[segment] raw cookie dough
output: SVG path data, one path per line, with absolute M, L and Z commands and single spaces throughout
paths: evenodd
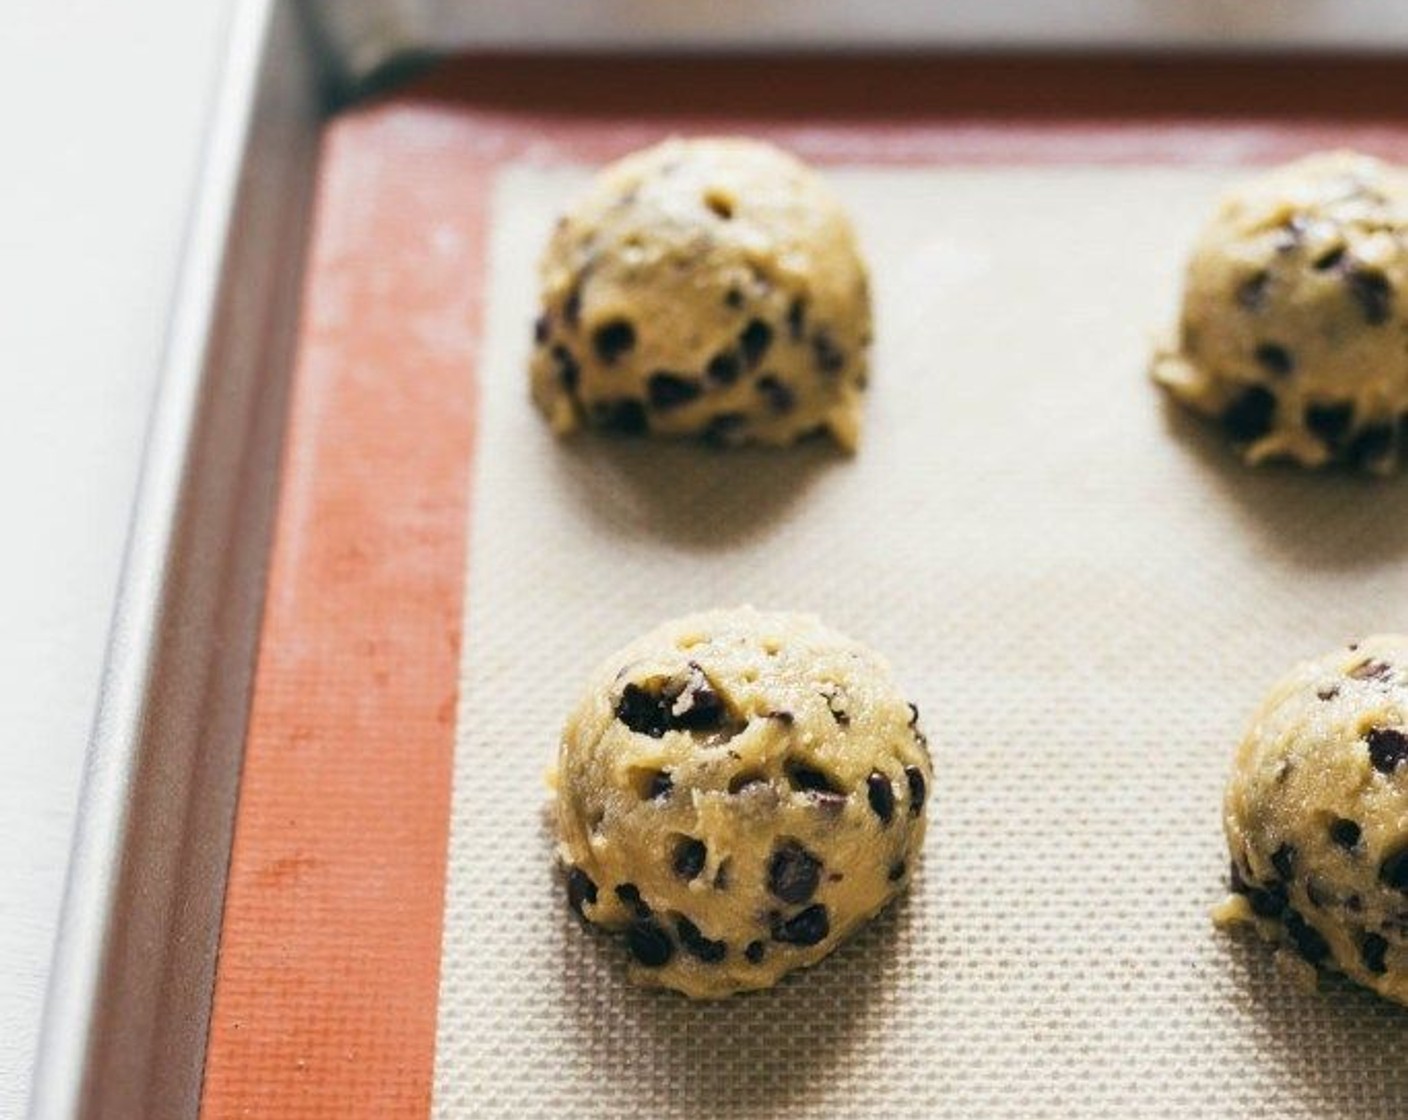
M 633 980 L 708 999 L 771 986 L 790 970 L 815 964 L 906 886 L 922 844 L 932 767 L 916 709 L 899 695 L 884 659 L 807 615 L 743 609 L 709 611 L 666 623 L 620 651 L 602 665 L 563 730 L 556 781 L 561 860 L 567 869 L 567 902 L 588 922 L 625 935 Z
M 1312 967 L 1331 968 L 1393 1000 L 1408 1002 L 1408 721 L 1408 636 L 1385 634 L 1296 667 L 1265 699 L 1238 751 L 1223 808 L 1232 862 L 1232 896 L 1213 915 L 1221 922 L 1253 922 L 1265 937 L 1283 944 L 1283 954 L 1307 979 L 1315 976 Z
M 766 143 L 743 139 L 672 140 L 628 156 L 605 169 L 556 227 L 540 267 L 542 312 L 536 323 L 531 376 L 533 398 L 559 435 L 585 425 L 631 434 L 702 437 L 712 443 L 785 445 L 823 431 L 849 451 L 857 444 L 872 322 L 867 277 L 848 217 L 819 177 L 794 158 Z
M 1152 376 L 1183 404 L 1219 419 L 1251 463 L 1287 458 L 1313 468 L 1332 461 L 1348 462 L 1377 473 L 1390 473 L 1397 463 L 1401 421 L 1408 404 L 1408 179 L 1402 169 L 1349 151 L 1312 155 L 1244 183 L 1227 195 L 1197 243 L 1187 270 L 1179 342 L 1155 355 Z

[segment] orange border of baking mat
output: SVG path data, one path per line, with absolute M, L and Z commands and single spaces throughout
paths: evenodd
M 780 139 L 810 159 L 881 162 L 1257 162 L 1336 142 L 1392 153 L 1403 148 L 1404 125 L 1384 126 L 1405 68 L 1389 62 L 1162 62 L 1119 60 L 763 60 L 466 60 L 332 122 L 326 134 L 276 533 L 230 869 L 202 1105 L 206 1120 L 251 1116 L 319 1120 L 426 1116 L 431 1098 L 475 403 L 473 373 L 481 321 L 486 213 L 494 169 L 506 159 L 606 158 L 674 131 L 744 131 Z

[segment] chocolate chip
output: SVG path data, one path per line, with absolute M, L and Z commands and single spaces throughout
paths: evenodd
M 918 816 L 923 808 L 926 795 L 926 783 L 922 772 L 919 768 L 911 766 L 905 768 L 905 774 L 908 782 L 910 798 L 909 816 Z
M 1229 888 L 1234 893 L 1245 895 L 1249 893 L 1249 886 L 1243 875 L 1240 866 L 1234 858 L 1229 865 Z
M 1329 955 L 1330 947 L 1325 938 L 1294 909 L 1288 907 L 1283 917 L 1283 924 L 1293 945 L 1303 958 L 1313 964 L 1317 964 Z
M 673 780 L 670 773 L 664 770 L 658 770 L 652 774 L 647 785 L 646 795 L 649 800 L 663 799 L 671 793 L 673 788 Z
M 791 387 L 774 375 L 769 374 L 762 377 L 755 383 L 755 389 L 764 399 L 770 410 L 776 413 L 786 413 L 795 407 L 796 399 L 795 394 Z
M 844 796 L 838 785 L 819 769 L 794 761 L 787 761 L 784 767 L 787 778 L 794 789 L 805 792 L 838 796 Z
M 874 771 L 867 777 L 868 799 L 871 808 L 883 824 L 888 824 L 893 816 L 895 805 L 895 797 L 893 787 L 888 777 L 878 771 Z
M 1244 390 L 1223 414 L 1222 423 L 1229 435 L 1239 442 L 1253 441 L 1265 435 L 1271 428 L 1277 405 L 1276 396 L 1263 386 L 1253 385 Z
M 724 959 L 727 953 L 727 943 L 721 940 L 712 940 L 704 937 L 698 927 L 688 918 L 681 916 L 676 919 L 676 928 L 682 947 L 691 955 L 704 963 L 716 963 Z
M 1317 698 L 1322 701 L 1326 702 L 1331 701 L 1338 697 L 1340 691 L 1338 685 L 1331 685 L 1317 690 Z
M 609 321 L 597 328 L 592 335 L 593 346 L 598 357 L 607 364 L 611 364 L 635 347 L 636 337 L 635 328 L 628 320 L 617 318 Z
M 622 883 L 615 888 L 615 894 L 622 903 L 631 909 L 637 918 L 642 919 L 650 918 L 652 912 L 650 907 L 644 902 L 639 890 L 633 883 Z
M 766 947 L 764 941 L 756 940 L 751 942 L 745 947 L 744 954 L 745 958 L 751 963 L 756 964 L 760 963 L 765 955 Z
M 786 314 L 786 319 L 789 336 L 793 342 L 800 341 L 803 336 L 805 329 L 806 301 L 799 296 L 791 301 Z
M 652 920 L 643 920 L 632 924 L 628 929 L 626 936 L 628 949 L 637 962 L 646 967 L 656 968 L 665 966 L 673 956 L 674 947 L 666 931 Z
M 889 882 L 897 882 L 903 877 L 906 871 L 906 864 L 904 860 L 899 860 L 892 863 L 889 869 L 887 876 Z
M 1338 846 L 1348 851 L 1354 849 L 1358 844 L 1362 835 L 1362 829 L 1355 821 L 1344 818 L 1337 818 L 1330 824 L 1329 833 L 1332 841 Z
M 549 316 L 545 313 L 538 316 L 534 322 L 533 335 L 535 343 L 540 345 L 545 343 L 550 336 L 551 330 L 551 324 Z
M 564 302 L 563 309 L 564 320 L 569 326 L 575 328 L 580 324 L 581 300 L 580 289 L 574 288 L 567 296 Z
M 685 880 L 694 880 L 702 871 L 707 859 L 707 847 L 703 842 L 695 838 L 686 837 L 677 842 L 672 859 L 672 866 L 676 875 Z
M 618 702 L 615 713 L 616 718 L 634 732 L 656 738 L 661 738 L 667 729 L 668 708 L 662 704 L 660 695 L 632 682 L 626 685 Z
M 726 292 L 724 298 L 724 303 L 729 307 L 736 310 L 742 308 L 744 304 L 744 296 L 741 290 L 736 287 L 730 287 Z
M 721 697 L 698 664 L 690 661 L 685 672 L 662 682 L 645 686 L 631 682 L 626 685 L 616 709 L 616 717 L 633 731 L 658 739 L 671 730 L 712 731 L 722 728 L 727 713 Z
M 771 935 L 774 941 L 802 946 L 818 945 L 829 934 L 829 921 L 826 907 L 821 904 L 814 904 L 791 918 L 784 920 L 779 916 L 775 916 L 772 923 Z
M 1312 262 L 1312 268 L 1318 271 L 1327 271 L 1337 268 L 1344 260 L 1347 251 L 1341 245 L 1321 255 Z
M 1372 765 L 1375 769 L 1384 774 L 1392 774 L 1399 765 L 1408 759 L 1408 736 L 1396 728 L 1373 728 L 1365 736 Z
M 747 424 L 747 418 L 741 413 L 729 412 L 716 415 L 707 423 L 701 433 L 701 438 L 710 445 L 721 447 L 733 446 L 741 441 Z
M 1354 413 L 1354 406 L 1351 401 L 1326 404 L 1312 404 L 1307 406 L 1304 413 L 1306 427 L 1323 442 L 1332 448 L 1338 447 L 1352 424 Z
M 768 889 L 775 896 L 787 903 L 798 904 L 808 901 L 814 894 L 818 886 L 823 863 L 795 841 L 788 841 L 778 846 L 772 854 L 768 868 Z
M 1393 295 L 1393 288 L 1385 275 L 1379 271 L 1355 266 L 1344 273 L 1344 281 L 1351 296 L 1358 306 L 1367 323 L 1372 326 L 1381 325 L 1389 319 Z
M 606 431 L 628 436 L 645 435 L 649 426 L 647 413 L 643 402 L 629 397 L 615 400 L 594 402 L 590 408 L 590 419 L 592 424 Z
M 826 330 L 819 330 L 811 337 L 814 360 L 819 370 L 825 375 L 835 375 L 844 368 L 846 361 L 845 354 Z
M 664 411 L 678 407 L 698 398 L 702 392 L 702 387 L 697 379 L 663 370 L 659 370 L 650 375 L 647 385 L 648 397 L 651 405 L 658 410 Z
M 1403 846 L 1391 852 L 1381 863 L 1379 871 L 1379 881 L 1401 892 L 1408 892 L 1408 846 Z
M 556 379 L 563 389 L 570 393 L 575 391 L 580 379 L 580 368 L 572 353 L 563 345 L 554 345 L 550 352 L 555 368 Z
M 1359 467 L 1374 467 L 1382 464 L 1393 452 L 1395 441 L 1395 433 L 1392 426 L 1385 424 L 1365 426 L 1351 442 L 1346 452 L 1346 458 Z
M 1386 953 L 1389 946 L 1387 940 L 1378 933 L 1366 933 L 1360 944 L 1360 954 L 1365 967 L 1369 972 L 1379 975 L 1386 973 Z
M 742 362 L 736 351 L 721 351 L 712 357 L 707 364 L 705 374 L 709 381 L 720 386 L 728 386 L 736 382 L 742 370 Z
M 1283 843 L 1271 854 L 1271 863 L 1282 880 L 1288 882 L 1293 878 L 1295 861 L 1297 853 L 1296 848 L 1292 845 Z
M 1264 343 L 1257 346 L 1254 352 L 1254 356 L 1257 362 L 1265 369 L 1276 376 L 1286 376 L 1294 370 L 1294 359 L 1290 351 L 1281 345 L 1274 343 Z
M 1349 671 L 1348 676 L 1358 680 L 1385 680 L 1392 675 L 1393 670 L 1391 665 L 1381 660 L 1370 658 L 1361 662 Z
M 1268 271 L 1262 270 L 1251 275 L 1238 286 L 1236 294 L 1236 300 L 1243 308 L 1249 311 L 1259 311 L 1264 305 L 1270 278 Z
M 574 867 L 569 870 L 567 881 L 567 890 L 569 905 L 579 916 L 585 919 L 583 905 L 594 905 L 597 900 L 597 887 L 591 878 L 579 868 Z
M 773 339 L 773 329 L 763 320 L 754 318 L 748 322 L 739 337 L 739 344 L 742 351 L 745 363 L 750 368 L 756 367 L 770 346 Z
M 1248 886 L 1245 894 L 1254 913 L 1262 917 L 1273 918 L 1281 914 L 1285 908 L 1287 899 L 1285 888 L 1280 884 L 1275 884 L 1264 890 L 1256 887 Z

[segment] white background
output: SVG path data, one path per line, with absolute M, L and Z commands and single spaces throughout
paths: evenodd
M 183 229 L 194 184 L 204 123 L 221 55 L 228 0 L 5 0 L 0 5 L 0 535 L 0 1084 L 0 1118 L 22 1112 L 61 894 L 86 739 L 92 715 Z

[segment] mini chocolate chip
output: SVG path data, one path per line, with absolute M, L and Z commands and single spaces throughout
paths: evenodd
M 1281 914 L 1286 905 L 1287 897 L 1285 886 L 1278 882 L 1265 889 L 1249 885 L 1245 892 L 1253 912 L 1261 917 L 1274 918 Z
M 1351 894 L 1345 900 L 1344 904 L 1347 909 L 1353 912 L 1359 912 L 1362 908 L 1362 898 L 1357 894 Z
M 1249 887 L 1236 860 L 1232 860 L 1229 864 L 1229 888 L 1233 893 L 1245 895 L 1249 893 Z
M 594 402 L 590 407 L 590 419 L 592 424 L 606 431 L 628 436 L 645 435 L 649 426 L 647 412 L 642 401 L 630 398 L 622 398 L 614 400 Z
M 708 444 L 721 447 L 733 446 L 741 441 L 747 424 L 747 418 L 741 413 L 729 412 L 719 414 L 710 419 L 701 432 L 701 438 Z
M 910 798 L 909 816 L 918 816 L 923 809 L 926 793 L 926 783 L 922 772 L 919 768 L 911 766 L 905 768 L 905 774 L 908 782 Z
M 616 718 L 634 732 L 661 739 L 667 729 L 668 708 L 662 704 L 660 695 L 630 681 L 625 686 L 615 711 Z M 652 778 L 652 792 L 654 787 Z M 653 791 L 650 796 L 655 796 Z
M 1237 302 L 1245 309 L 1249 311 L 1259 311 L 1264 305 L 1270 278 L 1269 273 L 1264 269 L 1251 275 L 1238 286 L 1236 294 Z
M 882 823 L 888 824 L 893 816 L 895 805 L 895 797 L 893 787 L 888 777 L 878 771 L 874 771 L 867 777 L 868 797 L 870 806 Z
M 567 890 L 569 905 L 579 916 L 585 919 L 583 905 L 594 905 L 597 900 L 597 887 L 591 878 L 579 868 L 573 867 L 569 872 L 567 880 Z
M 736 351 L 721 351 L 712 357 L 707 364 L 705 374 L 708 380 L 718 385 L 725 386 L 731 385 L 737 381 L 742 369 L 741 359 Z
M 611 364 L 635 347 L 636 337 L 635 328 L 628 320 L 618 318 L 609 321 L 596 329 L 592 336 L 593 346 L 598 356 L 604 363 Z
M 1253 385 L 1244 390 L 1223 414 L 1222 423 L 1231 437 L 1239 442 L 1252 441 L 1264 436 L 1271 428 L 1277 405 L 1277 400 L 1274 394 L 1263 386 Z
M 676 928 L 682 947 L 691 955 L 705 963 L 716 963 L 724 959 L 727 953 L 727 943 L 721 940 L 712 940 L 704 937 L 698 927 L 688 917 L 680 916 L 676 919 Z
M 1382 936 L 1376 933 L 1371 932 L 1364 935 L 1360 945 L 1360 951 L 1362 960 L 1366 969 L 1372 973 L 1379 975 L 1386 973 L 1386 953 L 1389 946 L 1387 940 Z
M 650 375 L 647 385 L 648 397 L 651 405 L 662 412 L 680 406 L 698 398 L 702 392 L 702 387 L 696 379 L 665 370 L 657 370 Z
M 1399 765 L 1408 759 L 1408 736 L 1396 728 L 1373 728 L 1365 736 L 1372 765 L 1375 769 L 1384 774 L 1392 774 Z
M 733 309 L 741 309 L 744 304 L 744 296 L 741 290 L 736 287 L 730 287 L 726 292 L 724 298 L 724 303 L 729 307 Z
M 632 924 L 628 929 L 626 936 L 628 949 L 637 962 L 646 967 L 656 968 L 665 966 L 673 956 L 674 947 L 666 931 L 652 920 L 643 920 Z
M 887 877 L 889 882 L 897 882 L 903 877 L 906 871 L 906 864 L 904 860 L 899 860 L 892 863 L 889 869 Z
M 554 363 L 556 379 L 564 390 L 570 393 L 575 391 L 580 379 L 580 367 L 572 354 L 566 347 L 559 344 L 552 347 L 550 353 Z
M 1332 841 L 1338 846 L 1346 850 L 1352 850 L 1358 845 L 1362 834 L 1362 829 L 1355 821 L 1344 818 L 1337 818 L 1330 824 L 1329 833 Z
M 652 912 L 650 907 L 644 901 L 637 887 L 630 883 L 622 883 L 615 888 L 615 894 L 620 901 L 631 909 L 637 918 L 644 919 L 649 918 Z
M 574 288 L 566 297 L 563 307 L 563 314 L 565 322 L 571 327 L 576 328 L 580 324 L 581 296 L 580 289 Z
M 1293 845 L 1283 843 L 1271 854 L 1271 863 L 1282 880 L 1288 882 L 1292 879 L 1297 852 Z
M 1313 964 L 1317 964 L 1330 954 L 1330 946 L 1324 937 L 1293 908 L 1287 908 L 1283 916 L 1283 923 L 1293 945 L 1303 958 Z
M 790 784 L 797 790 L 816 793 L 840 794 L 841 790 L 825 773 L 818 769 L 793 761 L 788 761 L 784 768 Z
M 1385 275 L 1380 271 L 1353 266 L 1344 273 L 1344 281 L 1351 296 L 1359 307 L 1367 323 L 1372 326 L 1382 325 L 1389 317 L 1393 295 L 1393 288 Z
M 668 770 L 658 770 L 652 774 L 647 786 L 647 799 L 651 800 L 662 799 L 670 794 L 673 788 L 673 780 Z
M 717 730 L 722 727 L 726 714 L 723 700 L 698 663 L 689 662 L 689 674 L 683 688 L 676 692 L 666 690 L 665 697 L 671 704 L 669 714 L 675 727 L 699 731 Z
M 1391 852 L 1382 861 L 1379 871 L 1379 881 L 1401 892 L 1408 892 L 1408 846 L 1403 846 Z
M 765 400 L 769 408 L 775 413 L 786 413 L 795 407 L 796 399 L 795 394 L 791 387 L 774 375 L 769 374 L 759 378 L 755 385 L 755 389 Z
M 546 342 L 550 336 L 551 330 L 551 325 L 549 316 L 545 313 L 538 316 L 535 320 L 533 328 L 533 335 L 535 343 L 540 345 Z
M 812 347 L 814 360 L 819 370 L 825 375 L 835 375 L 844 368 L 846 361 L 845 354 L 826 330 L 819 330 L 812 336 Z
M 1281 345 L 1274 343 L 1264 343 L 1257 346 L 1254 352 L 1255 359 L 1262 367 L 1277 376 L 1284 376 L 1290 374 L 1294 368 L 1294 359 L 1290 351 Z
M 1343 262 L 1346 252 L 1344 247 L 1340 246 L 1321 255 L 1312 262 L 1312 268 L 1318 271 L 1328 271 L 1336 268 Z
M 1365 426 L 1348 445 L 1346 456 L 1349 461 L 1361 467 L 1372 467 L 1382 464 L 1393 451 L 1395 442 L 1395 432 L 1392 426 L 1385 424 Z
M 1333 448 L 1338 447 L 1352 425 L 1355 407 L 1351 401 L 1325 404 L 1312 404 L 1307 406 L 1304 413 L 1306 427 L 1323 442 Z
M 1348 676 L 1358 680 L 1385 680 L 1392 675 L 1393 670 L 1391 665 L 1381 660 L 1370 658 L 1361 662 L 1349 671 Z
M 784 921 L 779 915 L 774 917 L 771 931 L 772 939 L 779 942 L 804 946 L 815 945 L 825 939 L 829 932 L 829 921 L 826 907 L 821 904 L 815 904 Z
M 792 341 L 800 341 L 804 333 L 805 328 L 806 302 L 800 296 L 792 300 L 788 308 L 786 319 L 789 335 Z
M 787 841 L 777 847 L 772 854 L 768 868 L 768 889 L 775 896 L 787 903 L 798 904 L 808 901 L 814 894 L 818 886 L 823 863 L 795 841 Z
M 707 859 L 707 847 L 703 842 L 695 838 L 686 837 L 677 843 L 672 858 L 672 866 L 676 875 L 685 880 L 694 880 L 702 871 Z
M 739 337 L 739 343 L 746 364 L 750 369 L 758 364 L 770 346 L 773 338 L 773 329 L 763 320 L 754 318 L 748 322 Z
M 1326 702 L 1331 701 L 1338 697 L 1340 690 L 1338 685 L 1331 685 L 1317 690 L 1317 698 L 1322 701 Z
M 745 958 L 751 963 L 756 964 L 760 963 L 765 955 L 766 947 L 764 941 L 756 940 L 751 942 L 745 947 L 744 954 Z

